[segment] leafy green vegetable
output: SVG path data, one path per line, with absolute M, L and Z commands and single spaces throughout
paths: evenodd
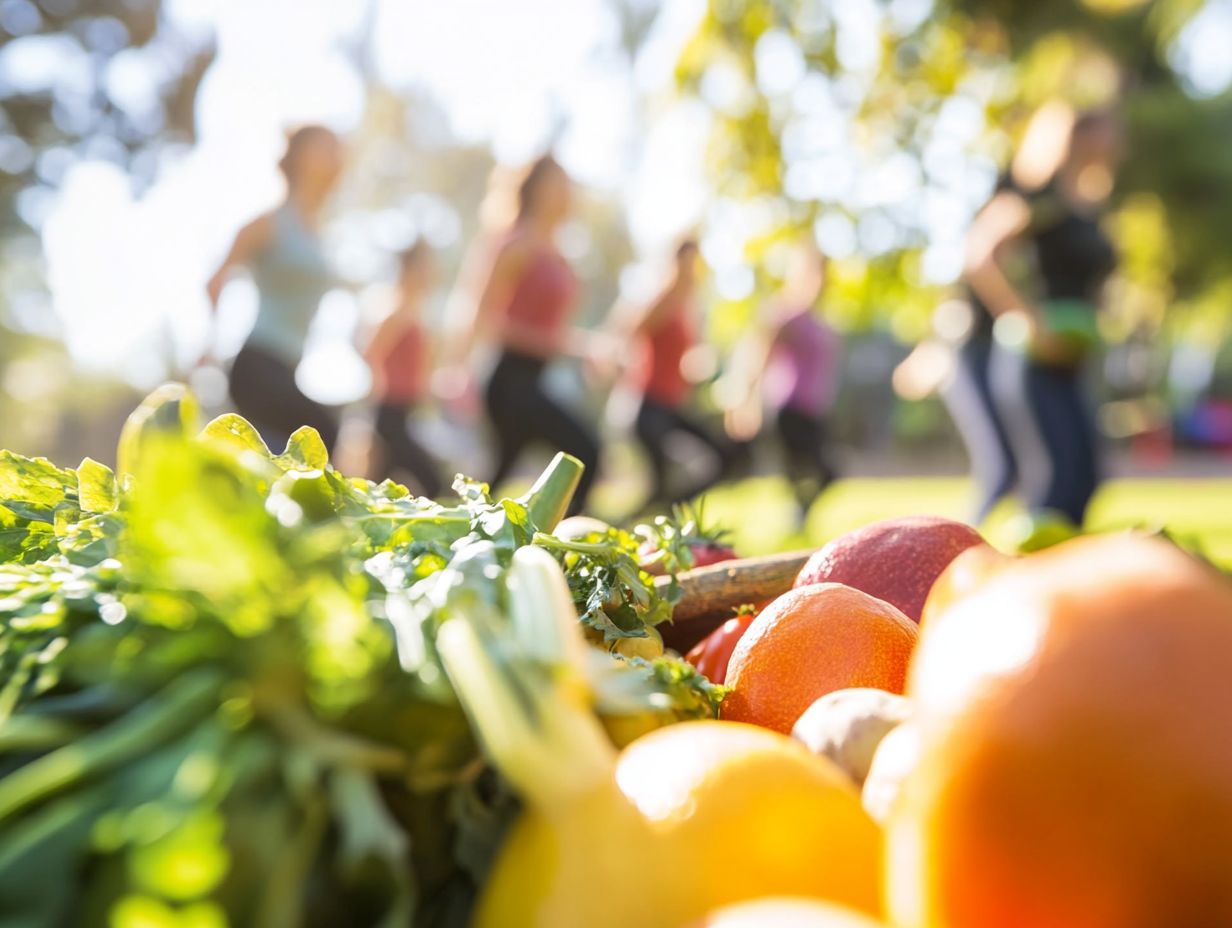
M 629 661 L 633 666 L 644 671 L 650 680 L 655 691 L 662 695 L 664 703 L 683 718 L 714 716 L 727 692 L 724 687 L 713 683 L 689 663 L 671 658 L 664 657 L 649 661 L 639 658 L 633 658 Z
M 541 533 L 535 535 L 534 542 L 555 553 L 566 571 L 579 615 L 584 625 L 600 634 L 606 644 L 624 638 L 640 638 L 648 636 L 646 629 L 670 620 L 672 604 L 679 598 L 679 589 L 674 583 L 661 593 L 655 591 L 654 578 L 640 569 L 637 561 L 638 541 L 636 536 L 616 528 L 610 528 L 603 532 L 594 532 L 577 539 L 565 540 Z
M 695 566 L 694 548 L 698 545 L 705 545 L 725 547 L 729 544 L 726 531 L 706 523 L 704 516 L 704 498 L 696 503 L 685 502 L 673 505 L 670 514 L 656 515 L 649 523 L 638 525 L 634 531 L 642 541 L 639 550 L 642 567 L 655 567 L 659 572 L 672 575 Z
M 493 624 L 509 621 L 506 574 L 518 549 L 538 543 L 563 562 L 584 623 L 602 640 L 635 637 L 670 617 L 671 603 L 636 566 L 636 537 L 621 532 L 569 543 L 547 534 L 564 511 L 581 472 L 578 462 L 560 454 L 526 497 L 492 500 L 485 485 L 459 477 L 452 506 L 414 497 L 401 485 L 346 478 L 331 467 L 318 434 L 301 428 L 278 455 L 237 415 L 222 416 L 198 430 L 196 402 L 180 387 L 157 390 L 133 415 L 121 436 L 119 474 L 88 458 L 75 470 L 2 452 L 0 460 L 0 923 L 45 928 L 68 925 L 397 926 L 461 925 L 517 802 L 483 757 L 436 653 L 436 632 L 455 609 L 485 610 Z M 715 699 L 678 661 L 622 662 L 596 648 L 585 671 L 598 712 L 650 708 L 674 718 L 713 714 Z

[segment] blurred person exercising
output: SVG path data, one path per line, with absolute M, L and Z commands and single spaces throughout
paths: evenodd
M 1117 265 L 1115 249 L 1100 225 L 1104 203 L 1111 191 L 1122 145 L 1120 123 L 1109 110 L 1076 114 L 1063 104 L 1050 104 L 1038 113 L 1011 167 L 1012 187 L 999 191 L 975 219 L 968 236 L 967 280 L 975 293 L 996 319 L 991 374 L 992 388 L 1018 462 L 1021 489 L 1033 516 L 1061 517 L 1080 527 L 1099 481 L 1098 438 L 1084 383 L 1088 362 L 1098 345 L 1097 310 L 1104 284 Z M 1013 282 L 1009 267 L 1015 250 L 1028 251 L 1033 280 L 1024 285 Z
M 672 276 L 666 286 L 645 309 L 632 327 L 631 335 L 643 345 L 644 355 L 639 378 L 641 400 L 635 426 L 635 433 L 651 464 L 652 486 L 643 509 L 674 503 L 697 496 L 724 477 L 734 457 L 731 445 L 688 414 L 688 407 L 693 390 L 682 369 L 685 356 L 697 343 L 698 314 L 697 297 L 699 250 L 696 240 L 686 239 L 676 249 Z M 710 474 L 685 486 L 671 487 L 670 462 L 665 450 L 666 441 L 672 434 L 687 434 L 698 440 L 710 451 L 713 460 Z
M 463 421 L 472 422 L 481 414 L 482 401 L 466 362 L 476 337 L 474 330 L 476 306 L 492 265 L 493 257 L 509 234 L 517 215 L 517 188 L 526 169 L 517 170 L 498 164 L 490 171 L 484 195 L 478 207 L 478 227 L 464 249 L 453 286 L 446 299 L 442 321 L 442 355 L 432 374 L 431 391 L 443 402 L 447 413 Z
M 336 282 L 327 265 L 319 235 L 322 212 L 341 175 L 344 151 L 337 135 L 326 127 L 310 124 L 291 133 L 279 165 L 286 182 L 286 198 L 276 209 L 250 222 L 239 231 L 225 259 L 206 286 L 211 305 L 216 308 L 224 286 L 237 269 L 247 267 L 258 292 L 258 310 L 253 329 L 232 363 L 229 379 L 230 396 L 238 412 L 253 423 L 271 445 L 284 442 L 294 430 L 306 424 L 315 428 L 328 448 L 335 447 L 339 427 L 334 412 L 304 395 L 296 385 L 295 370 L 301 360 L 308 331 L 323 296 Z
M 837 332 L 820 316 L 818 309 L 825 290 L 827 261 L 810 237 L 795 244 L 789 253 L 783 283 L 776 297 L 764 304 L 761 337 L 746 341 L 744 355 L 733 360 L 738 371 L 743 367 L 744 399 L 728 413 L 728 429 L 734 439 L 749 439 L 761 429 L 761 408 L 766 401 L 776 411 L 776 431 L 783 451 L 785 472 L 792 484 L 803 520 L 812 501 L 835 479 L 836 471 L 827 448 L 826 419 L 837 395 L 843 344 Z
M 436 260 L 431 248 L 422 239 L 399 256 L 399 274 L 395 307 L 379 324 L 365 352 L 373 374 L 374 429 L 384 448 L 385 471 L 405 471 L 412 476 L 423 495 L 436 498 L 443 489 L 438 464 L 429 452 L 412 437 L 407 428 L 407 417 L 424 398 L 431 373 L 431 348 L 423 323 L 423 305 L 435 286 L 438 275 Z
M 563 450 L 579 458 L 586 467 L 571 506 L 575 513 L 584 507 L 598 472 L 600 443 L 594 431 L 547 393 L 542 378 L 549 363 L 564 355 L 588 358 L 598 350 L 599 337 L 570 325 L 577 306 L 579 285 L 572 269 L 555 244 L 556 232 L 570 213 L 572 194 L 570 177 L 551 156 L 545 155 L 529 165 L 517 188 L 517 211 L 511 227 L 497 241 L 489 269 L 479 279 L 479 292 L 458 353 L 464 359 L 476 341 L 493 334 L 501 350 L 485 389 L 484 405 L 496 442 L 496 464 L 489 484 L 495 488 L 507 479 L 525 447 L 534 444 L 546 445 L 551 451 Z
M 972 525 L 983 524 L 999 501 L 1016 486 L 1016 463 L 1003 415 L 992 393 L 991 372 L 993 341 L 993 317 L 972 293 L 965 298 L 949 299 L 939 305 L 932 315 L 930 332 L 895 369 L 891 380 L 895 391 L 904 401 L 917 402 L 939 393 L 955 424 L 968 454 L 977 496 L 970 519 Z
M 1014 489 L 1018 478 L 1018 468 L 1004 416 L 994 397 L 991 376 L 993 349 L 994 315 L 980 298 L 973 285 L 967 283 L 968 313 L 964 334 L 956 346 L 954 371 L 949 381 L 942 389 L 941 395 L 967 449 L 977 493 L 973 514 L 973 524 L 983 524 L 997 503 Z M 1011 175 L 1007 174 L 999 182 L 994 197 L 1017 192 Z

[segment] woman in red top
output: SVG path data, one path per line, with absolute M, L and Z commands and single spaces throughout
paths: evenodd
M 698 244 L 690 239 L 681 243 L 676 252 L 674 273 L 666 287 L 645 310 L 634 331 L 645 347 L 645 363 L 641 378 L 642 398 L 636 422 L 636 434 L 651 463 L 652 487 L 644 509 L 673 503 L 696 496 L 724 477 L 735 457 L 732 447 L 715 436 L 686 412 L 693 391 L 682 370 L 685 355 L 697 341 L 696 301 Z M 664 447 L 669 436 L 681 433 L 690 435 L 704 444 L 712 453 L 714 466 L 704 478 L 673 488 L 669 479 L 670 463 Z
M 485 391 L 485 408 L 496 438 L 496 466 L 489 485 L 496 487 L 507 478 L 521 453 L 530 444 L 544 444 L 552 451 L 562 450 L 579 458 L 586 467 L 571 505 L 574 512 L 583 508 L 596 476 L 599 460 L 599 440 L 592 430 L 544 390 L 541 378 L 548 364 L 561 355 L 587 356 L 594 353 L 595 337 L 570 325 L 577 304 L 578 284 L 573 271 L 555 244 L 555 233 L 570 211 L 571 182 L 559 163 L 545 155 L 530 166 L 517 190 L 517 213 L 512 227 L 500 243 L 482 286 L 473 323 L 469 327 L 464 354 L 480 335 L 494 333 L 502 349 Z
M 429 246 L 421 240 L 400 256 L 399 280 L 396 307 L 381 323 L 368 346 L 367 354 L 373 375 L 373 396 L 376 403 L 375 430 L 385 448 L 386 471 L 403 470 L 412 475 L 424 496 L 435 497 L 441 492 L 442 483 L 436 461 L 407 431 L 407 415 L 423 399 L 430 373 L 430 349 L 422 323 L 422 304 L 435 286 L 437 271 L 435 259 Z

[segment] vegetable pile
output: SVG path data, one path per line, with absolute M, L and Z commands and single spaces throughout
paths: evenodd
M 400 485 L 345 478 L 330 466 L 318 436 L 303 429 L 275 456 L 243 419 L 225 415 L 200 429 L 192 396 L 168 386 L 137 409 L 121 435 L 116 472 L 87 459 L 74 471 L 0 452 L 0 925 L 27 928 L 436 928 L 734 928 L 741 925 L 1075 928 L 1232 926 L 1232 580 L 1165 539 L 1137 533 L 1079 537 L 1021 557 L 1003 555 L 962 524 L 918 516 L 867 526 L 811 551 L 692 567 L 715 553 L 689 510 L 628 532 L 585 517 L 560 522 L 581 469 L 560 454 L 524 497 L 494 500 L 482 484 L 458 477 L 454 506 L 413 497 Z M 666 652 L 657 626 L 675 617 L 668 641 L 689 650 L 689 664 Z
M 117 472 L 87 458 L 76 470 L 0 452 L 0 923 L 38 928 L 64 925 L 155 926 L 386 926 L 463 924 L 519 802 L 505 779 L 486 762 L 437 653 L 436 636 L 443 619 L 460 608 L 524 630 L 532 661 L 570 661 L 584 680 L 586 713 L 614 730 L 644 731 L 677 719 L 713 717 L 721 691 L 685 663 L 666 657 L 624 660 L 610 651 L 621 641 L 654 640 L 653 625 L 670 618 L 674 584 L 658 588 L 637 565 L 638 537 L 611 528 L 571 541 L 548 535 L 566 508 L 581 465 L 561 454 L 524 498 L 493 500 L 484 485 L 459 477 L 452 507 L 413 497 L 400 485 L 345 478 L 332 468 L 314 430 L 298 430 L 280 455 L 271 453 L 248 422 L 228 414 L 199 429 L 193 397 L 171 386 L 156 392 L 130 419 L 120 440 Z M 597 646 L 565 655 L 536 621 L 563 614 L 548 586 L 513 582 L 509 564 L 527 547 L 564 565 L 574 608 Z

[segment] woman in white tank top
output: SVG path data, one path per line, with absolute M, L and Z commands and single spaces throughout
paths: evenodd
M 296 428 L 307 424 L 317 429 L 328 448 L 334 447 L 339 427 L 332 411 L 302 394 L 295 382 L 295 371 L 301 359 L 308 331 L 322 297 L 334 284 L 319 239 L 319 225 L 324 206 L 339 180 L 343 162 L 343 147 L 334 132 L 322 126 L 308 126 L 293 132 L 279 166 L 287 180 L 287 198 L 275 209 L 241 228 L 225 260 L 210 280 L 207 288 L 211 304 L 215 306 L 226 282 L 237 268 L 247 267 L 258 292 L 258 314 L 252 330 L 232 365 L 229 381 L 232 400 L 238 411 L 256 426 L 269 445 L 279 448 Z

